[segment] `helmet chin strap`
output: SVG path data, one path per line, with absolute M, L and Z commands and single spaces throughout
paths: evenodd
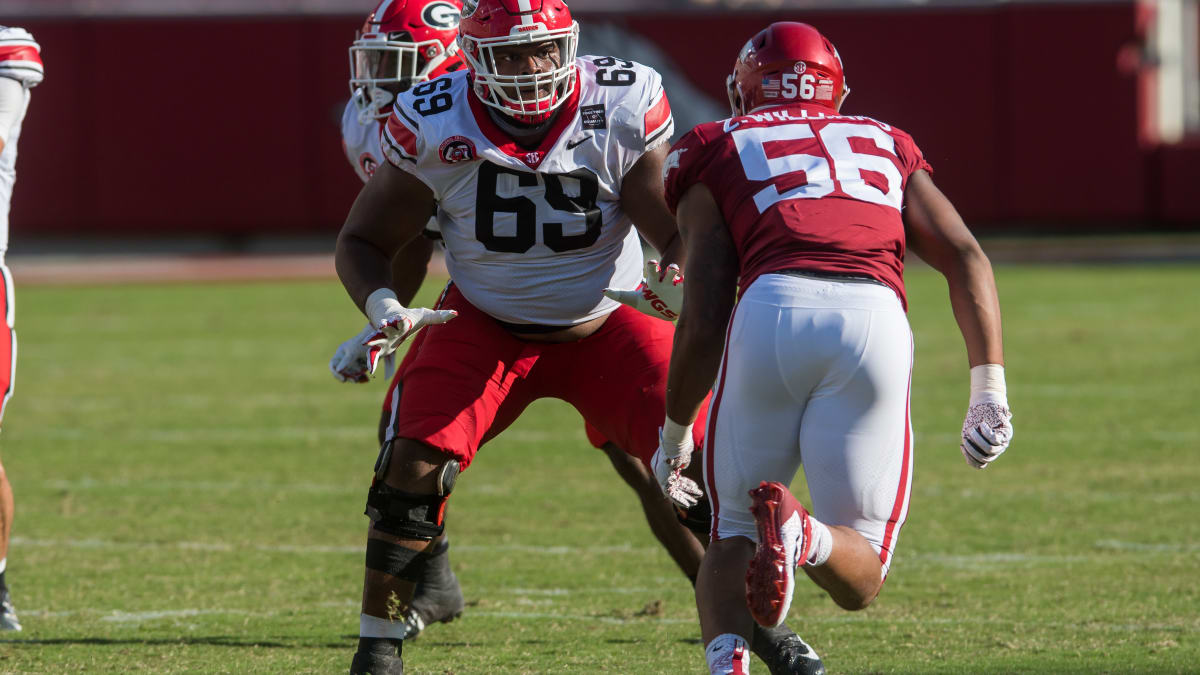
M 371 87 L 369 91 L 371 96 L 367 97 L 367 88 L 359 88 L 355 93 L 355 97 L 359 110 L 358 118 L 360 123 L 364 125 L 380 117 L 379 111 L 392 103 L 395 97 L 390 91 L 379 87 Z
M 546 120 L 533 124 L 524 124 L 490 106 L 487 106 L 487 113 L 501 130 L 523 145 L 527 141 L 533 145 L 540 141 L 549 128 L 552 122 L 556 119 L 559 109 L 554 110 Z

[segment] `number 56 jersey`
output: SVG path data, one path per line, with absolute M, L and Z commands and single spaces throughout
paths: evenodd
M 469 71 L 453 72 L 415 87 L 398 98 L 383 135 L 384 154 L 391 164 L 416 176 L 431 189 L 439 204 L 438 220 L 446 248 L 446 265 L 455 284 L 470 303 L 502 322 L 518 324 L 573 325 L 613 312 L 619 305 L 603 296 L 604 287 L 634 288 L 641 280 L 642 254 L 639 239 L 619 201 L 624 178 L 644 153 L 669 140 L 674 126 L 659 74 L 646 66 L 610 57 L 583 57 L 576 59 L 576 84 L 552 121 L 547 135 L 537 148 L 522 147 L 498 127 L 472 89 Z
M 908 178 L 918 170 L 933 171 L 910 135 L 869 117 L 838 115 L 822 106 L 800 103 L 770 107 L 744 116 L 697 126 L 675 145 L 664 166 L 667 204 L 673 211 L 692 185 L 705 184 L 721 209 L 740 259 L 740 293 L 762 274 L 787 269 L 870 277 L 892 288 L 906 305 L 902 276 L 905 240 L 901 211 Z

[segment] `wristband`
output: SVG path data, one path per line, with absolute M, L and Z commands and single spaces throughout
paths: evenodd
M 368 296 L 364 305 L 364 310 L 372 326 L 379 328 L 382 324 L 382 318 L 390 314 L 394 314 L 405 308 L 399 301 L 396 295 L 390 288 L 378 288 Z
M 680 447 L 683 446 L 686 440 L 691 438 L 693 424 L 681 425 L 675 422 L 669 417 L 665 417 L 661 433 L 661 439 L 663 443 L 664 452 L 669 454 L 669 451 L 673 450 L 677 452 Z M 672 454 L 671 457 L 676 457 L 678 454 Z
M 973 406 L 979 403 L 990 402 L 999 404 L 1007 408 L 1007 396 L 1004 372 L 1004 366 L 999 364 L 983 364 L 970 369 L 971 392 L 969 405 Z

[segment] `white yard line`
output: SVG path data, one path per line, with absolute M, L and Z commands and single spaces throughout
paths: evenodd
M 39 539 L 16 536 L 10 542 L 14 547 L 78 549 L 168 550 L 223 552 L 243 552 L 250 551 L 276 553 L 362 555 L 362 545 L 271 545 L 228 542 L 173 541 L 169 542 L 115 541 L 91 538 L 71 540 Z M 966 566 L 982 564 L 1063 564 L 1095 561 L 1095 555 L 1047 555 L 1006 552 L 963 554 L 912 551 L 901 553 L 897 563 Z M 452 549 L 457 553 L 490 555 L 504 553 L 559 556 L 625 554 L 646 554 L 658 551 L 657 547 L 637 547 L 627 544 L 583 547 L 562 545 L 546 546 L 519 544 L 455 544 Z M 1200 543 L 1153 544 L 1115 540 L 1096 540 L 1092 545 L 1093 549 L 1118 553 L 1161 554 L 1200 553 Z M 566 589 L 550 590 L 543 589 L 535 592 L 544 594 L 567 593 Z
M 21 617 L 28 619 L 90 618 L 107 624 L 136 625 L 159 621 L 171 621 L 206 616 L 235 616 L 267 619 L 294 612 L 296 608 L 259 611 L 234 608 L 192 608 L 131 611 L 95 608 L 61 611 L 22 608 Z M 468 608 L 460 622 L 475 619 L 502 619 L 508 621 L 575 621 L 621 625 L 645 624 L 698 625 L 695 617 L 619 616 L 550 612 L 527 612 L 503 610 L 483 610 Z M 1197 621 L 1163 622 L 1140 622 L 1006 620 L 1001 618 L 992 620 L 993 625 L 1024 627 L 1032 629 L 1054 629 L 1066 632 L 1105 633 L 1119 633 L 1161 631 L 1187 632 L 1197 629 Z M 892 616 L 877 614 L 873 616 L 844 614 L 831 616 L 803 616 L 803 624 L 957 625 L 963 622 L 962 617 Z M 354 612 L 358 602 L 319 603 L 322 608 Z

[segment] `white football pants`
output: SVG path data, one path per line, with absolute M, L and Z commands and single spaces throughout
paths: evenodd
M 704 465 L 705 482 L 713 514 L 713 539 L 742 536 L 758 540 L 747 492 L 765 480 L 789 485 L 802 463 L 812 499 L 811 513 L 824 524 L 851 527 L 865 537 L 880 555 L 885 577 L 900 529 L 907 515 L 912 473 L 912 438 L 909 404 L 913 346 L 911 329 L 897 295 L 888 287 L 867 282 L 829 280 L 770 273 L 755 280 L 734 310 L 721 369 L 710 406 Z

